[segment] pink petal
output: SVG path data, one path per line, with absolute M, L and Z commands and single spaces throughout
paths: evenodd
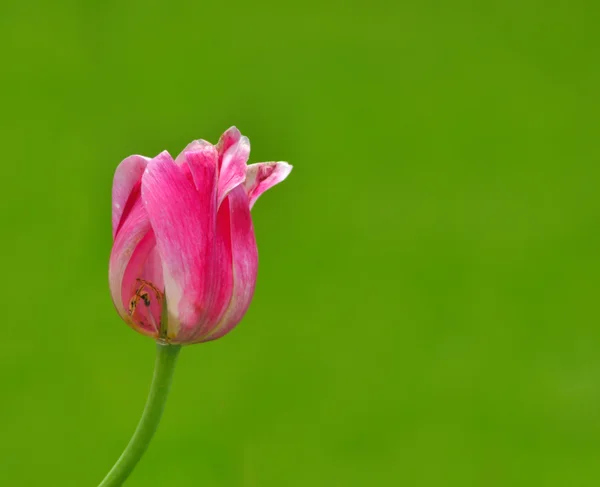
M 188 144 L 184 150 L 179 154 L 175 160 L 176 164 L 182 164 L 185 160 L 185 153 L 193 151 L 201 150 L 207 146 L 214 147 L 211 143 L 201 139 L 198 140 L 195 140 Z
M 113 179 L 112 198 L 112 219 L 113 239 L 118 231 L 121 221 L 131 209 L 134 201 L 139 195 L 139 187 L 142 175 L 150 158 L 138 155 L 132 155 L 121 162 L 117 168 Z
M 184 169 L 176 164 L 168 153 L 164 152 L 160 154 L 149 163 L 142 179 L 142 197 L 156 238 L 158 251 L 162 261 L 169 315 L 168 333 L 169 337 L 189 333 L 203 321 L 210 291 L 209 269 L 216 226 L 216 159 L 207 152 L 185 152 L 186 160 L 193 177 L 193 183 L 186 175 Z
M 162 301 L 162 270 L 159 262 L 152 258 L 155 246 L 155 240 L 147 214 L 138 195 L 127 217 L 123 219 L 120 230 L 117 234 L 112 250 L 109 267 L 109 283 L 114 304 L 122 318 L 133 328 L 142 333 L 152 336 L 156 336 L 159 326 Z
M 233 272 L 230 217 L 229 199 L 227 197 L 218 211 L 214 252 L 211 260 L 210 273 L 211 290 L 210 297 L 210 305 L 207 310 L 206 318 L 202 324 L 184 338 L 181 334 L 178 338 L 189 343 L 202 342 L 220 321 L 230 304 L 233 290 Z
M 240 140 L 241 134 L 239 130 L 234 126 L 232 126 L 222 134 L 216 146 L 219 154 L 221 156 L 232 146 Z
M 254 204 L 260 195 L 273 186 L 284 180 L 291 173 L 292 166 L 285 162 L 264 162 L 247 166 L 245 188 L 248 195 L 250 208 L 252 208 Z
M 228 195 L 230 236 L 232 259 L 233 285 L 232 296 L 227 309 L 220 321 L 202 341 L 214 340 L 226 334 L 237 325 L 247 311 L 254 293 L 258 264 L 258 254 L 251 216 L 247 196 L 242 186 L 238 186 Z
M 140 253 L 144 252 L 143 263 L 142 267 L 134 270 L 128 267 L 124 281 L 131 275 L 135 280 L 135 293 L 132 293 L 129 302 L 130 308 L 132 300 L 137 300 L 137 304 L 132 314 L 134 321 L 143 327 L 150 328 L 151 326 L 157 335 L 160 331 L 161 327 L 161 319 L 164 295 L 164 285 L 162 265 L 156 244 L 156 239 L 153 231 L 148 233 L 143 243 L 141 241 L 138 251 Z M 133 270 L 132 274 L 128 273 Z
M 220 206 L 222 202 L 225 198 L 234 188 L 243 183 L 246 177 L 246 164 L 248 160 L 250 152 L 250 143 L 247 137 L 241 136 L 239 140 L 228 148 L 223 154 L 219 173 L 218 190 L 218 205 Z
M 195 186 L 198 191 L 204 191 L 206 187 L 206 181 L 203 180 L 207 177 L 212 178 L 211 187 L 217 188 L 217 169 L 218 153 L 215 147 L 211 144 L 197 145 L 193 151 L 185 151 L 183 157 L 185 162 L 181 165 L 185 174 L 189 168 L 190 175 Z

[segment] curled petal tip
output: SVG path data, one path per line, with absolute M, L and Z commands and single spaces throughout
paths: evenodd
M 289 163 L 281 161 L 282 162 L 266 162 L 249 165 L 247 168 L 245 184 L 245 188 L 248 195 L 250 208 L 252 208 L 257 199 L 266 191 L 275 185 L 283 181 L 290 173 L 293 167 Z

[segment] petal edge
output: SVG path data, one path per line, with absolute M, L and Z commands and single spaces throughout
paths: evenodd
M 135 193 L 139 193 L 139 185 L 144 171 L 150 159 L 144 156 L 138 155 L 133 155 L 124 159 L 119 165 L 116 170 L 113 178 L 112 195 L 112 230 L 114 239 L 124 217 L 126 217 L 136 199 Z

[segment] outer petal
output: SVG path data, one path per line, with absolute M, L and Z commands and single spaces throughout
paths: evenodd
M 144 334 L 152 336 L 156 336 L 160 319 L 160 311 L 162 300 L 162 280 L 160 263 L 151 258 L 154 251 L 155 243 L 154 236 L 145 210 L 138 195 L 132 206 L 131 211 L 123 221 L 112 248 L 109 269 L 109 282 L 113 301 L 120 315 L 131 327 Z M 136 310 L 138 303 L 140 308 Z
M 292 166 L 286 162 L 264 162 L 247 166 L 246 178 L 244 186 L 248 195 L 250 209 L 254 204 L 260 195 L 273 186 L 284 180 L 291 173 Z
M 233 291 L 233 267 L 231 237 L 229 198 L 226 198 L 218 211 L 213 257 L 211 261 L 210 272 L 211 292 L 210 305 L 207 310 L 206 318 L 202 324 L 195 329 L 193 334 L 186 337 L 187 343 L 195 343 L 205 341 L 205 337 L 210 334 L 223 317 L 230 304 Z
M 232 256 L 233 284 L 232 296 L 227 310 L 217 325 L 200 341 L 207 341 L 216 339 L 226 334 L 237 325 L 247 311 L 254 293 L 258 264 L 258 255 L 247 195 L 242 186 L 238 186 L 228 195 L 230 233 Z
M 216 156 L 214 152 L 186 152 L 186 158 L 193 177 L 193 183 L 186 175 L 184 169 L 176 164 L 168 153 L 163 152 L 149 163 L 142 179 L 142 198 L 155 234 L 159 253 L 162 261 L 169 316 L 168 336 L 176 342 L 184 341 L 204 319 L 210 295 L 210 283 L 208 270 L 211 260 L 216 222 Z
M 218 205 L 220 206 L 225 198 L 234 188 L 243 183 L 246 177 L 246 164 L 248 160 L 250 152 L 250 143 L 247 137 L 241 136 L 239 140 L 228 148 L 223 154 L 219 173 L 218 188 Z
M 139 195 L 139 188 L 142 175 L 150 159 L 139 155 L 132 155 L 123 160 L 117 168 L 113 179 L 112 198 L 112 219 L 113 239 L 114 239 L 122 219 L 130 211 L 134 201 Z

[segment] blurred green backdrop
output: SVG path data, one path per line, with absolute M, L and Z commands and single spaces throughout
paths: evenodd
M 7 1 L 0 6 L 2 187 L 2 337 L 0 341 L 0 485 L 5 486 L 96 486 L 126 445 L 142 411 L 153 368 L 154 344 L 125 326 L 114 311 L 107 286 L 112 174 L 119 161 L 131 153 L 153 155 L 166 148 L 174 155 L 195 137 L 214 140 L 233 123 L 252 139 L 252 161 L 287 160 L 296 166 L 291 178 L 261 198 L 253 213 L 262 262 L 255 299 L 243 323 L 223 340 L 184 349 L 162 426 L 127 486 L 267 487 L 272 486 L 600 486 L 600 323 L 598 318 L 600 261 L 598 3 L 590 1 L 420 2 L 286 2 Z

